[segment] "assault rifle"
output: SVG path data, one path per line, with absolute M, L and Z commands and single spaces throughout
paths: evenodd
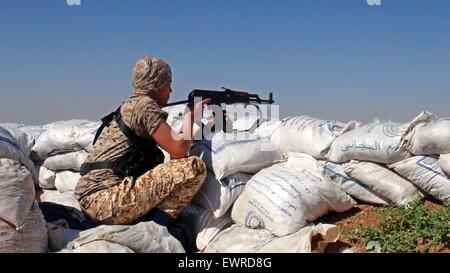
M 194 101 L 194 98 L 198 98 L 205 99 L 210 98 L 211 100 L 208 104 L 214 105 L 229 104 L 234 104 L 238 103 L 249 104 L 253 103 L 262 104 L 274 104 L 273 93 L 269 93 L 269 99 L 266 100 L 259 98 L 259 96 L 255 94 L 251 94 L 247 92 L 240 91 L 236 91 L 223 87 L 224 91 L 220 91 L 204 90 L 195 89 L 189 93 L 187 100 L 169 103 L 163 107 L 167 107 L 182 104 L 189 104 L 193 105 Z
M 257 108 L 259 110 L 258 104 L 274 104 L 273 93 L 269 93 L 269 100 L 261 99 L 258 95 L 245 92 L 241 91 L 237 91 L 222 87 L 225 91 L 221 91 L 203 90 L 195 89 L 188 94 L 188 99 L 186 100 L 170 103 L 167 104 L 163 107 L 166 107 L 183 104 L 188 104 L 188 106 L 193 107 L 195 98 L 202 100 L 210 98 L 212 100 L 207 105 L 216 105 L 221 106 L 222 103 L 230 105 L 240 103 L 248 105 L 249 104 L 254 104 Z M 231 132 L 230 124 L 226 120 L 226 110 L 223 110 L 223 116 L 222 125 L 224 126 L 223 131 L 226 132 Z

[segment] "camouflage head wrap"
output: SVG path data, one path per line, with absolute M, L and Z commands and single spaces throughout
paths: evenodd
M 134 90 L 133 95 L 150 95 L 154 94 L 162 89 L 167 84 L 171 83 L 172 79 L 172 75 L 170 67 L 164 60 L 155 57 L 147 56 L 142 57 L 144 58 L 139 59 L 134 67 L 133 72 L 132 79 L 132 83 Z

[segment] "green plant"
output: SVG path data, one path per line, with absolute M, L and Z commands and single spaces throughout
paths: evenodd
M 448 249 L 450 244 L 450 207 L 430 208 L 420 201 L 410 203 L 406 206 L 388 209 L 381 209 L 382 220 L 379 228 L 367 227 L 360 227 L 355 230 L 347 231 L 347 235 L 353 240 L 363 240 L 365 244 L 371 241 L 379 241 L 382 252 L 429 252 L 431 247 L 443 247 Z

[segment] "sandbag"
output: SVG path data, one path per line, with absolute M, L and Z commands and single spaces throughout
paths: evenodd
M 81 177 L 80 173 L 76 172 L 68 171 L 61 171 L 63 172 L 58 172 L 56 173 L 55 182 L 55 186 L 58 191 L 62 193 L 67 192 L 71 192 L 75 191 L 75 189 Z
M 49 190 L 56 189 L 55 184 L 56 172 L 48 169 L 47 168 L 43 166 L 37 165 L 38 175 L 38 186 L 43 189 L 47 189 Z
M 60 193 L 59 191 L 55 190 L 43 190 L 39 195 L 38 193 L 38 198 L 37 198 L 39 202 L 44 202 L 53 203 L 77 209 L 81 211 L 81 208 L 78 201 L 77 201 L 73 192 L 68 192 Z
M 0 220 L 8 223 L 18 230 L 22 229 L 28 216 L 30 210 L 34 202 L 35 196 L 34 182 L 31 174 L 20 162 L 7 159 L 0 159 Z
M 88 156 L 87 152 L 83 150 L 80 151 L 61 154 L 49 157 L 43 162 L 43 166 L 50 170 L 57 171 L 65 170 L 80 171 L 81 166 L 85 161 Z
M 412 154 L 417 155 L 436 155 L 450 153 L 450 118 L 444 118 L 438 119 L 434 118 L 427 122 L 424 122 L 416 126 L 405 138 L 406 147 Z
M 12 135 L 22 151 L 28 156 L 30 156 L 32 146 L 34 145 L 34 141 L 31 135 L 28 134 L 24 131 L 21 129 L 26 126 L 22 124 L 8 123 L 1 123 L 0 126 L 1 127 L 5 129 Z
M 412 201 L 419 199 L 423 197 L 414 184 L 388 169 L 378 164 L 370 162 L 364 162 L 352 161 L 343 165 L 345 173 L 346 173 L 351 177 L 358 180 L 380 196 L 392 204 L 399 205 L 405 205 Z
M 367 186 L 361 182 L 348 176 L 344 171 L 343 167 L 339 164 L 335 164 L 331 162 L 323 162 L 324 174 L 326 175 L 342 188 L 344 191 L 353 197 L 364 202 L 371 204 L 388 206 L 390 204 L 385 200 L 379 196 Z
M 256 129 L 261 123 L 265 121 L 264 112 L 260 109 L 260 105 L 248 104 L 244 104 L 238 103 L 240 104 L 227 105 L 226 109 L 226 113 L 232 125 L 233 130 L 238 131 L 246 132 L 250 132 Z
M 389 167 L 419 187 L 427 193 L 446 204 L 450 204 L 450 177 L 443 172 L 438 163 L 438 157 L 432 156 L 416 156 L 391 165 Z
M 356 202 L 344 192 L 339 186 L 323 175 L 316 160 L 307 154 L 290 154 L 287 162 L 278 164 L 261 171 L 251 178 L 243 192 L 236 201 L 232 209 L 232 218 L 234 222 L 252 228 L 264 228 L 277 236 L 283 236 L 292 234 L 308 224 L 308 221 L 313 221 L 331 211 L 343 212 L 351 209 Z
M 43 161 L 48 157 L 54 155 L 83 150 L 83 149 L 89 151 L 92 149 L 92 143 L 96 132 L 101 123 L 97 122 L 92 122 L 84 120 L 71 120 L 67 121 L 61 121 L 43 126 L 44 130 L 36 140 L 36 142 L 32 149 L 31 157 L 36 161 Z
M 37 172 L 34 165 L 33 161 L 23 152 L 15 139 L 6 129 L 0 127 L 0 158 L 3 158 L 21 162 L 31 173 L 33 176 L 33 178 L 37 180 Z
M 335 163 L 343 163 L 352 160 L 368 161 L 388 164 L 400 161 L 406 158 L 410 157 L 410 153 L 402 146 L 404 136 L 416 125 L 430 118 L 431 114 L 427 112 L 423 112 L 412 121 L 408 123 L 382 122 L 384 121 L 375 120 L 368 124 L 361 126 L 343 134 L 337 138 L 331 146 L 328 156 L 328 160 Z
M 448 175 L 450 175 L 450 154 L 443 154 L 445 155 L 441 155 L 439 161 L 439 165 L 444 172 Z
M 206 178 L 200 189 L 192 201 L 205 208 L 217 218 L 218 218 L 225 214 L 243 191 L 246 184 L 253 175 L 242 173 L 237 173 L 229 176 L 220 181 L 216 178 L 214 174 L 208 171 Z
M 288 152 L 306 153 L 318 159 L 324 159 L 326 156 L 330 147 L 337 136 L 358 126 L 360 124 L 354 121 L 347 124 L 335 121 L 323 120 L 307 116 L 298 116 L 283 119 L 282 124 L 274 133 L 271 138 L 278 146 L 283 155 L 287 156 Z
M 278 162 L 283 161 L 283 157 L 280 151 L 272 148 L 269 138 L 262 138 L 254 134 L 246 133 L 224 133 L 220 132 L 213 135 L 211 139 L 205 139 L 194 144 L 190 151 L 190 155 L 199 156 L 204 162 L 209 170 L 213 171 L 216 176 L 216 178 L 220 180 L 230 175 L 240 172 L 250 173 L 253 174 Z
M 21 230 L 18 231 L 7 223 L 1 220 L 0 221 L 0 253 L 43 253 L 47 252 L 48 242 L 46 223 L 37 203 L 35 201 L 27 217 Z
M 252 229 L 239 225 L 235 224 L 217 235 L 215 239 L 209 244 L 204 251 L 206 253 L 320 253 L 324 252 L 328 244 L 336 242 L 340 236 L 338 226 L 326 224 L 309 225 L 290 235 L 281 237 L 277 237 L 263 229 Z M 313 240 L 317 243 L 312 243 Z
M 215 218 L 210 212 L 198 205 L 192 203 L 182 211 L 181 218 L 188 222 L 192 226 L 194 235 L 196 239 L 196 245 L 198 250 L 202 251 L 217 234 L 224 229 L 232 225 L 232 221 L 229 213 L 226 214 L 219 218 Z
M 124 225 L 119 225 L 111 226 L 103 225 L 80 233 L 78 238 L 68 244 L 68 247 L 64 251 L 77 251 L 79 248 L 96 241 L 104 241 L 120 245 L 128 248 L 137 253 L 183 253 L 185 252 L 180 242 L 169 233 L 166 227 L 157 224 L 153 222 L 141 222 L 134 226 Z
M 271 120 L 267 121 L 264 121 L 252 132 L 262 138 L 271 138 L 275 131 L 277 131 L 279 128 L 283 123 L 282 121 L 276 120 Z

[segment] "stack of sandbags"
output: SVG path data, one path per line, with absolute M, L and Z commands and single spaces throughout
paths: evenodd
M 80 232 L 72 230 L 59 230 L 53 227 L 50 231 L 50 243 L 56 252 L 61 247 L 66 247 L 58 252 L 63 253 L 184 253 L 185 251 L 180 242 L 168 232 L 167 228 L 159 225 L 153 222 L 142 222 L 133 226 L 127 225 L 119 225 L 109 226 L 103 225 L 95 228 Z
M 33 177 L 31 173 L 21 162 L 3 158 L 3 154 L 0 154 L 0 252 L 9 252 L 13 253 L 22 252 L 47 252 L 47 237 L 46 224 L 40 209 L 35 200 L 35 194 Z
M 267 145 L 271 145 L 269 138 L 262 138 L 254 134 L 242 132 L 228 134 L 220 132 L 215 134 L 211 139 L 205 139 L 195 144 L 190 151 L 190 155 L 196 155 L 202 158 L 208 169 L 207 176 L 202 186 L 184 215 L 190 215 L 190 222 L 194 223 L 194 234 L 196 237 L 196 245 L 199 250 L 203 250 L 219 231 L 232 224 L 230 217 L 230 209 L 235 201 L 243 191 L 246 184 L 253 174 L 263 169 L 283 160 L 281 153 L 276 149 L 267 149 Z
M 332 144 L 328 154 L 328 160 L 335 163 L 343 163 L 352 160 L 367 161 L 388 164 L 397 162 L 412 156 L 404 146 L 404 138 L 414 127 L 422 122 L 426 121 L 433 117 L 432 113 L 423 112 L 409 123 L 382 122 L 384 121 L 375 120 L 369 124 L 363 125 L 340 135 Z
M 56 189 L 61 192 L 74 191 L 80 177 L 79 171 L 82 165 L 88 156 L 88 152 L 93 148 L 92 143 L 96 132 L 101 123 L 97 122 L 92 122 L 84 120 L 70 120 L 68 121 L 60 121 L 44 125 L 42 133 L 38 136 L 32 149 L 31 155 L 39 170 L 39 186 L 44 189 Z
M 290 153 L 287 161 L 262 170 L 250 179 L 242 193 L 235 203 L 232 209 L 232 218 L 235 223 L 258 229 L 263 228 L 278 236 L 285 236 L 296 232 L 306 225 L 331 211 L 344 212 L 352 208 L 355 203 L 341 188 L 324 175 L 317 161 L 310 155 Z
M 317 118 L 306 116 L 289 117 L 282 120 L 282 124 L 275 130 L 271 137 L 272 142 L 278 147 L 285 157 L 290 152 L 305 153 L 310 155 L 317 159 L 325 159 L 331 145 L 338 136 L 359 126 L 358 122 L 353 121 L 346 124 L 337 121 L 323 120 Z
M 315 225 L 311 224 L 300 229 L 296 232 L 286 236 L 278 237 L 263 229 L 253 229 L 240 225 L 236 224 L 219 233 L 212 242 L 208 245 L 204 251 L 206 253 L 320 253 L 324 252 L 328 244 L 336 242 L 340 236 L 338 227 L 334 225 L 321 224 Z

